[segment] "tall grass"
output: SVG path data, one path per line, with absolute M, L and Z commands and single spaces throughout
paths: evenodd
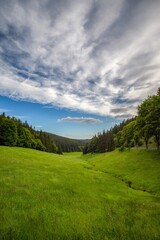
M 0 238 L 3 239 L 29 240 L 36 239 L 54 239 L 58 240 L 65 239 L 70 239 L 79 240 L 84 239 L 88 240 L 93 239 L 97 240 L 110 239 L 120 240 L 141 239 L 159 239 L 160 233 L 159 227 L 160 225 L 160 208 L 157 187 L 158 179 L 156 182 L 154 175 L 152 185 L 157 195 L 129 188 L 124 182 L 112 175 L 112 172 L 106 172 L 114 169 L 114 165 L 105 167 L 105 159 L 111 162 L 116 161 L 114 157 L 119 153 L 106 154 L 91 156 L 87 156 L 87 161 L 81 156 L 77 154 L 60 156 L 55 154 L 51 154 L 28 149 L 18 148 L 0 147 Z M 123 176 L 127 170 L 127 177 L 133 181 L 130 165 L 124 167 L 126 168 L 119 168 Z M 152 156 L 150 161 L 153 161 L 155 168 L 149 170 L 157 174 L 156 156 Z M 117 167 L 117 162 L 115 162 L 115 172 Z M 103 167 L 99 164 L 103 160 Z

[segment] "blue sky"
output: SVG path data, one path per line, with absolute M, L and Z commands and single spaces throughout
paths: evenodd
M 133 117 L 136 113 L 138 104 L 144 100 L 147 96 L 155 93 L 160 84 L 160 30 L 160 0 L 154 0 L 48 0 L 17 0 L 13 1 L 1 0 L 0 7 L 0 108 L 10 115 L 18 116 L 35 126 L 42 126 L 43 130 L 53 132 L 60 135 L 77 138 L 88 138 L 97 132 L 108 128 L 126 118 Z
M 120 120 L 116 120 L 111 117 L 97 117 L 97 115 L 86 114 L 79 112 L 56 108 L 48 105 L 43 105 L 38 103 L 34 103 L 23 101 L 19 101 L 11 99 L 7 97 L 2 97 L 1 95 L 0 100 L 0 113 L 5 112 L 6 115 L 13 116 L 23 121 L 27 121 L 29 124 L 33 126 L 38 130 L 42 129 L 42 130 L 54 133 L 58 135 L 65 136 L 71 138 L 82 139 L 91 138 L 95 134 L 105 129 L 109 128 L 115 124 L 120 122 Z

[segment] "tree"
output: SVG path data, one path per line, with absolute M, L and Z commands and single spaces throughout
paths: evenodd
M 36 144 L 36 148 L 37 150 L 46 151 L 46 148 L 45 147 L 42 143 L 40 139 L 37 139 L 35 140 Z
M 88 145 L 88 151 L 92 153 L 95 153 L 97 149 L 97 138 L 95 135 L 91 140 Z
M 5 119 L 5 115 L 4 114 L 1 118 L 0 123 L 0 145 L 13 146 L 15 146 L 17 142 L 17 129 L 15 124 L 13 120 L 6 118 Z
M 150 124 L 146 124 L 145 121 L 146 120 L 142 117 L 138 116 L 137 119 L 137 126 L 138 132 L 140 137 L 143 138 L 146 146 L 146 149 L 148 149 L 149 138 L 150 139 L 152 135 L 152 126 Z
M 6 116 L 5 113 L 1 114 L 0 115 L 0 145 L 16 146 L 30 148 L 36 149 L 44 151 L 57 153 L 61 153 L 61 149 L 58 149 L 57 145 L 54 143 L 49 134 L 41 131 L 37 131 L 31 126 L 26 122 L 23 123 L 21 120 L 17 119 L 14 117 Z
M 52 152 L 54 153 L 58 153 L 58 148 L 55 143 L 52 142 Z
M 122 121 L 123 122 L 117 125 L 117 123 L 113 128 L 109 128 L 111 129 L 106 131 L 104 129 L 103 133 L 98 133 L 96 137 L 95 135 L 88 143 L 87 142 L 83 149 L 83 154 L 86 154 L 91 152 L 95 152 L 100 153 L 113 151 L 115 148 L 116 147 L 121 147 L 124 143 L 124 137 L 122 133 L 122 129 L 128 124 L 134 120 L 136 119 L 134 118 L 130 118 L 132 119 L 129 119 Z
M 149 97 L 138 107 L 138 121 L 140 122 L 141 132 L 144 137 L 145 139 L 146 137 L 146 144 L 148 144 L 148 141 L 151 136 L 154 136 L 158 151 L 160 148 L 160 90 L 159 88 L 157 94 Z
M 129 148 L 134 146 L 134 134 L 136 122 L 135 120 L 129 123 L 123 128 L 122 133 L 122 138 L 124 142 L 124 144 L 126 147 L 130 147 Z
M 36 148 L 36 144 L 35 140 L 34 140 L 32 135 L 28 128 L 24 127 L 23 128 L 23 134 L 21 135 L 22 137 L 23 147 L 30 148 Z
M 123 135 L 122 131 L 120 131 L 115 135 L 114 139 L 115 145 L 117 148 L 122 146 L 124 143 Z

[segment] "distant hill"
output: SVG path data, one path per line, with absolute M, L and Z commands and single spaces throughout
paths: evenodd
M 47 132 L 46 132 L 50 137 L 50 138 L 62 151 L 63 152 L 69 152 L 82 151 L 82 149 L 85 145 L 88 141 L 89 143 L 89 139 L 72 139 L 65 137 L 64 137 L 54 134 Z
M 42 130 L 38 131 L 33 127 L 28 124 L 27 121 L 23 122 L 21 120 L 14 117 L 6 116 L 5 113 L 1 113 L 3 114 L 0 114 L 0 145 L 9 146 L 13 146 L 36 149 L 43 151 L 55 153 L 62 154 L 62 152 L 75 152 L 82 151 L 82 150 L 85 145 L 89 140 L 83 140 L 71 139 L 54 134 L 42 131 Z

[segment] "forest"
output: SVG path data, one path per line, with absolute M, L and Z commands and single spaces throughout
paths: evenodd
M 147 150 L 151 139 L 155 144 L 157 149 L 160 150 L 160 89 L 159 87 L 157 94 L 150 96 L 141 103 L 138 107 L 138 114 L 133 118 L 125 120 L 106 131 L 104 130 L 103 132 L 96 135 L 90 140 L 81 140 L 69 139 L 64 137 L 58 136 L 54 134 L 41 131 L 38 131 L 27 123 L 27 121 L 23 122 L 15 117 L 6 116 L 5 113 L 0 115 L 0 145 L 11 146 L 15 146 L 35 149 L 43 151 L 55 153 L 62 154 L 62 152 L 70 152 L 83 151 L 83 154 L 92 153 L 100 153 L 113 151 L 115 148 L 119 148 L 120 151 L 122 151 L 126 148 L 145 146 Z
M 123 151 L 125 148 L 138 147 L 145 145 L 146 149 L 148 149 L 149 141 L 152 139 L 155 144 L 157 149 L 160 150 L 160 89 L 159 87 L 157 94 L 150 96 L 141 103 L 138 107 L 138 115 L 131 119 L 125 120 L 121 123 L 106 131 L 104 129 L 103 133 L 99 133 L 92 138 L 85 146 L 83 149 L 83 154 L 92 153 L 100 153 L 113 151 L 115 148 L 119 148 L 120 151 Z
M 87 141 L 89 140 L 85 140 L 71 139 L 53 134 L 48 132 L 40 131 L 35 130 L 35 128 L 29 125 L 27 121 L 23 122 L 19 119 L 17 119 L 14 117 L 6 116 L 4 112 L 3 114 L 0 115 L 0 145 L 9 146 L 15 146 L 29 148 L 49 152 L 61 154 L 64 152 L 82 152 L 82 149 Z
M 43 151 L 57 153 L 61 153 L 61 151 L 58 147 L 53 141 L 48 134 L 42 131 L 37 131 L 25 121 L 24 123 L 20 120 L 15 118 L 15 117 L 6 116 L 4 112 L 3 114 L 0 115 L 0 145 L 11 146 L 15 146 L 29 148 L 35 149 Z

